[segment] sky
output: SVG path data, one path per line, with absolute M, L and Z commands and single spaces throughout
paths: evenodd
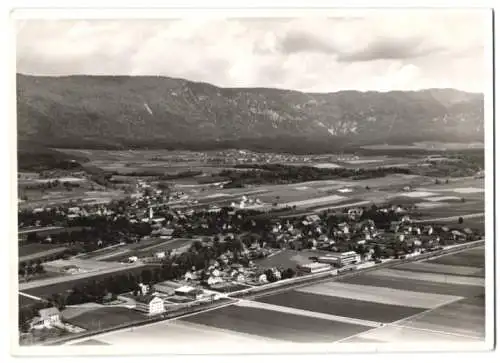
M 63 75 L 80 74 L 103 75 L 159 75 L 206 82 L 225 87 L 267 87 L 297 90 L 307 92 L 331 92 L 348 89 L 365 91 L 414 90 L 429 88 L 453 88 L 474 92 L 484 91 L 486 73 L 484 47 L 490 40 L 486 35 L 490 25 L 490 14 L 483 11 L 421 10 L 379 10 L 369 14 L 355 13 L 345 16 L 286 18 L 223 18 L 195 17 L 179 19 L 81 20 L 28 19 L 16 21 L 17 73 L 40 75 Z

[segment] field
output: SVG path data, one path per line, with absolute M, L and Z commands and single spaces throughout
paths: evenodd
M 123 307 L 103 307 L 98 309 L 94 309 L 71 318 L 67 319 L 68 322 L 76 326 L 89 330 L 96 330 L 102 327 L 109 327 L 116 326 L 133 321 L 140 321 L 144 320 L 145 315 L 140 313 L 140 312 Z
M 369 321 L 390 322 L 425 311 L 425 309 L 386 304 L 374 303 L 367 301 L 352 299 L 295 291 L 287 291 L 281 294 L 265 296 L 256 300 L 260 302 L 305 310 Z
M 181 319 L 183 321 L 233 331 L 275 339 L 300 343 L 301 342 L 332 342 L 349 335 L 358 333 L 367 330 L 365 326 L 343 323 L 297 315 L 288 314 L 274 311 L 249 307 L 231 305 L 223 308 Z
M 471 296 L 475 296 L 485 291 L 483 286 L 462 285 L 446 283 L 448 277 L 444 274 L 441 278 L 442 282 L 438 282 L 424 281 L 416 279 L 411 279 L 403 277 L 397 277 L 379 276 L 369 273 L 352 277 L 346 277 L 343 281 L 350 283 L 368 286 L 387 287 L 404 291 L 408 290 L 418 292 L 436 294 L 442 294 L 456 296 L 462 296 L 466 297 Z
M 402 270 L 424 272 L 441 274 L 467 276 L 484 277 L 484 268 L 459 265 L 454 266 L 436 263 L 432 263 L 428 262 L 419 262 L 409 263 L 394 267 L 393 269 Z
M 266 268 L 270 268 L 276 266 L 284 268 L 295 268 L 299 264 L 304 264 L 311 263 L 310 257 L 318 257 L 327 253 L 328 252 L 314 251 L 310 251 L 302 250 L 304 251 L 282 250 L 284 251 L 279 251 L 275 254 L 260 260 L 256 260 L 255 263 L 257 265 Z
M 46 249 L 39 249 L 39 252 L 33 252 L 28 254 L 22 255 L 20 255 L 19 260 L 19 262 L 35 260 L 50 256 L 56 255 L 61 253 L 68 249 L 66 248 L 68 247 L 55 247 L 54 249 L 54 245 L 50 246 L 51 245 L 44 247 L 49 247 L 49 249 L 45 248 Z M 28 247 L 28 252 L 30 249 L 35 250 L 35 248 L 33 247 Z M 20 247 L 20 250 L 22 250 L 22 247 Z
M 402 326 L 421 329 L 442 331 L 448 333 L 458 334 L 480 338 L 484 338 L 485 321 L 484 297 L 473 297 L 454 302 L 450 304 L 428 312 L 417 317 L 398 323 Z
M 429 263 L 446 265 L 457 266 L 465 266 L 479 268 L 484 268 L 485 261 L 484 256 L 484 247 L 482 248 L 473 249 L 458 253 L 452 254 L 429 260 Z
M 135 246 L 133 249 L 128 248 L 121 251 L 116 251 L 110 254 L 102 256 L 98 259 L 108 262 L 113 261 L 121 261 L 131 256 L 136 256 L 140 258 L 145 257 L 153 256 L 154 252 L 168 251 L 172 251 L 182 249 L 188 247 L 193 243 L 194 239 L 179 238 L 177 239 L 166 240 L 162 239 L 156 239 L 155 243 L 151 245 L 147 245 L 146 247 L 139 247 Z
M 132 244 L 112 246 L 81 255 L 77 257 L 81 259 L 91 259 L 99 261 L 112 262 L 121 261 L 131 256 L 143 257 L 148 256 L 152 256 L 155 252 L 162 251 L 170 251 L 180 249 L 190 245 L 195 240 L 182 238 L 174 239 L 151 238 Z
M 43 253 L 44 254 L 58 253 L 67 248 L 63 247 L 62 249 L 56 245 L 50 244 L 33 243 L 31 244 L 19 245 L 18 249 L 19 257 L 21 258 L 25 257 L 30 259 L 41 258 L 39 256 L 43 257 Z
M 392 269 L 386 268 L 354 276 L 347 276 L 324 282 L 272 294 L 251 300 L 237 300 L 231 305 L 206 311 L 181 318 L 110 334 L 95 339 L 106 344 L 116 345 L 143 342 L 149 344 L 186 344 L 195 340 L 212 343 L 225 341 L 231 344 L 246 344 L 284 342 L 302 343 L 306 342 L 387 343 L 410 343 L 461 342 L 480 341 L 485 337 L 484 326 L 484 280 L 473 275 L 475 271 L 467 267 L 457 268 L 463 275 L 457 274 L 452 270 L 437 269 L 427 260 L 423 263 L 413 263 L 408 266 L 420 265 L 416 270 Z M 481 247 L 452 255 L 466 260 L 468 256 L 480 256 L 485 252 Z
M 86 276 L 81 276 L 80 278 L 76 278 L 72 280 L 46 285 L 31 288 L 23 289 L 21 286 L 21 291 L 25 293 L 39 297 L 47 297 L 53 295 L 51 294 L 60 293 L 58 294 L 64 293 L 70 290 L 76 286 L 85 282 L 94 280 L 103 279 L 109 276 L 119 274 L 127 274 L 132 273 L 136 274 L 140 273 L 143 269 L 148 269 L 151 267 L 147 266 L 132 266 L 128 269 L 116 271 L 106 272 L 102 273 L 98 275 Z

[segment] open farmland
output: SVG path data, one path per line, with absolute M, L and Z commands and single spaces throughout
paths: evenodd
M 39 297 L 48 297 L 56 293 L 60 294 L 68 292 L 78 285 L 88 281 L 103 279 L 110 276 L 120 274 L 130 274 L 128 273 L 138 274 L 145 269 L 150 269 L 149 265 L 135 266 L 124 266 L 124 268 L 119 270 L 115 270 L 107 272 L 103 271 L 99 271 L 95 273 L 89 273 L 81 276 L 75 275 L 69 276 L 74 279 L 68 280 L 64 279 L 60 282 L 51 283 L 47 281 L 39 286 L 26 288 L 27 287 L 19 286 L 21 291 L 28 294 Z
M 140 258 L 152 256 L 155 252 L 166 251 L 170 251 L 181 250 L 189 247 L 193 243 L 193 239 L 180 238 L 176 239 L 167 240 L 161 239 L 156 239 L 156 243 L 142 247 L 136 247 L 127 249 L 120 252 L 115 252 L 111 254 L 100 258 L 103 261 L 111 262 L 112 261 L 122 261 L 122 260 L 132 256 L 136 256 Z
M 482 297 L 474 297 L 460 300 L 425 313 L 414 318 L 403 321 L 397 324 L 402 326 L 419 329 L 439 331 L 484 339 L 485 333 L 485 317 L 484 296 Z
M 465 276 L 484 277 L 484 272 L 485 272 L 483 268 L 457 265 L 457 266 L 434 263 L 424 262 L 413 262 L 393 267 L 393 269 L 400 270 L 412 271 L 432 273 L 440 274 L 453 275 Z
M 347 277 L 342 281 L 349 283 L 368 286 L 387 287 L 404 291 L 411 291 L 435 294 L 442 294 L 456 296 L 461 296 L 465 297 L 470 296 L 475 296 L 484 292 L 484 286 L 465 285 L 451 284 L 446 282 L 446 278 L 442 277 L 442 282 L 438 282 L 426 281 L 401 277 L 397 277 L 379 276 L 369 273 L 351 277 Z
M 392 278 L 392 277 L 431 282 L 443 283 L 457 285 L 477 286 L 484 287 L 484 279 L 478 277 L 462 276 L 457 275 L 437 274 L 431 273 L 428 271 L 424 272 L 410 271 L 404 271 L 393 269 L 385 269 L 374 271 L 370 273 L 373 276 L 385 278 L 384 277 Z
M 289 268 L 296 268 L 297 265 L 311 263 L 310 257 L 317 257 L 329 253 L 324 251 L 306 251 L 282 250 L 263 259 L 257 260 L 255 262 L 256 265 L 266 268 L 276 267 Z
M 76 326 L 89 330 L 97 330 L 103 327 L 111 327 L 116 326 L 133 321 L 140 321 L 144 320 L 144 315 L 137 311 L 123 307 L 101 307 L 103 308 L 93 309 L 87 312 L 84 312 L 71 318 L 67 319 L 68 322 Z
M 287 291 L 279 294 L 266 296 L 256 299 L 260 302 L 311 311 L 370 321 L 386 322 L 391 322 L 425 311 L 423 308 L 418 308 L 378 303 L 360 300 L 324 295 L 295 291 Z
M 252 300 L 241 299 L 228 306 L 213 309 L 172 320 L 107 334 L 95 338 L 103 343 L 115 345 L 143 342 L 148 344 L 169 342 L 173 344 L 184 344 L 195 339 L 216 343 L 222 340 L 241 344 L 288 342 L 302 343 L 309 342 L 418 343 L 479 341 L 484 339 L 484 280 L 473 276 L 464 276 L 433 270 L 433 265 L 426 261 L 421 265 L 429 271 L 418 271 L 385 268 L 352 276 L 336 277 L 329 281 L 269 294 Z M 478 256 L 484 253 L 484 249 L 477 248 L 463 253 Z M 436 278 L 440 273 L 444 277 Z M 471 271 L 466 268 L 461 271 Z
M 19 260 L 19 262 L 22 262 L 35 260 L 40 259 L 51 256 L 54 256 L 62 253 L 68 249 L 67 247 L 56 247 L 52 246 L 52 248 L 43 250 L 43 249 L 38 252 L 33 253 L 24 255 L 20 255 Z
M 240 333 L 191 323 L 177 320 L 165 321 L 122 331 L 96 338 L 95 340 L 104 344 L 120 346 L 142 344 L 150 346 L 170 344 L 174 345 L 191 344 L 194 342 L 203 342 L 203 344 L 223 344 L 227 345 L 242 344 L 267 344 L 276 342 L 276 340 L 255 335 Z
M 343 298 L 375 303 L 407 307 L 428 309 L 455 300 L 460 297 L 455 296 L 407 291 L 401 295 L 401 290 L 379 287 L 374 287 L 363 285 L 359 285 L 336 282 L 327 282 L 325 283 L 311 286 L 299 289 L 297 291 L 305 293 Z
M 479 268 L 484 268 L 485 263 L 484 252 L 484 247 L 468 250 L 462 252 L 451 254 L 436 258 L 428 260 L 429 263 L 435 264 L 439 264 L 455 266 L 465 266 Z
M 67 249 L 64 247 L 57 247 L 57 245 L 52 244 L 30 243 L 32 244 L 19 245 L 18 252 L 21 262 L 23 257 L 27 259 L 33 259 L 37 258 L 44 257 L 44 254 L 52 254 L 52 253 L 56 254 Z
M 231 305 L 223 308 L 181 319 L 183 321 L 224 329 L 236 332 L 262 336 L 274 339 L 296 342 L 332 342 L 342 338 L 351 334 L 355 334 L 369 329 L 365 326 L 345 323 L 273 311 L 249 307 Z

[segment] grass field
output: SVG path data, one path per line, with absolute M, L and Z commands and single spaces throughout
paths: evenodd
M 28 257 L 32 255 L 43 253 L 50 253 L 51 250 L 57 251 L 58 250 L 62 247 L 54 244 L 49 244 L 33 243 L 31 244 L 19 245 L 18 249 L 19 257 Z
M 308 317 L 249 307 L 237 306 L 234 305 L 181 319 L 183 321 L 249 334 L 262 336 L 280 340 L 300 343 L 301 342 L 333 342 L 344 337 L 367 330 L 368 328 L 364 326 Z
M 436 263 L 418 262 L 409 263 L 393 267 L 392 269 L 399 270 L 412 271 L 432 273 L 463 276 L 484 277 L 484 269 L 482 268 L 466 266 L 458 266 L 440 264 Z
M 78 326 L 87 330 L 94 330 L 117 326 L 128 322 L 144 320 L 145 315 L 137 311 L 122 307 L 105 307 L 85 312 L 67 320 L 71 324 Z
M 398 343 L 412 343 L 414 344 L 419 343 L 424 344 L 447 343 L 470 342 L 480 340 L 472 337 L 453 335 L 438 331 L 432 331 L 417 329 L 396 325 L 391 325 L 371 330 L 365 333 L 360 334 L 357 338 L 367 339 L 372 342 L 397 344 Z M 343 342 L 349 343 L 351 338 Z
M 114 252 L 110 257 L 101 257 L 102 261 L 110 262 L 115 261 L 121 261 L 131 256 L 143 257 L 147 257 L 152 256 L 155 252 L 164 251 L 171 251 L 188 247 L 193 243 L 194 239 L 178 238 L 179 239 L 165 240 L 158 239 L 155 243 L 151 245 L 147 245 L 146 247 L 140 247 L 136 246 L 132 248 L 129 248 L 121 253 L 118 251 Z
M 257 301 L 272 304 L 323 313 L 371 321 L 382 322 L 391 322 L 425 311 L 425 309 L 394 305 L 376 303 L 372 302 L 346 298 L 301 292 L 295 290 L 267 296 L 257 299 Z
M 113 275 L 127 274 L 131 273 L 138 274 L 145 269 L 150 269 L 150 266 L 131 266 L 131 268 L 127 270 L 115 271 L 107 273 L 103 273 L 99 275 L 95 276 L 82 276 L 81 278 L 69 281 L 48 285 L 22 290 L 25 293 L 39 297 L 47 297 L 53 294 L 57 293 L 59 294 L 68 292 L 76 286 L 89 281 L 96 280 L 100 280 Z
M 465 251 L 458 253 L 447 255 L 426 261 L 429 263 L 436 264 L 450 265 L 455 266 L 465 266 L 479 268 L 484 268 L 485 265 L 484 248 L 480 249 L 474 249 Z
M 484 297 L 473 297 L 458 301 L 420 315 L 418 317 L 409 319 L 398 324 L 400 325 L 415 328 L 441 331 L 449 333 L 458 334 L 484 339 L 485 333 L 485 312 Z
M 395 270 L 396 269 L 384 269 L 382 270 L 374 271 L 370 273 L 372 276 L 393 278 L 392 277 L 409 279 L 412 280 L 417 280 L 429 282 L 436 282 L 440 283 L 464 285 L 484 287 L 484 279 L 479 277 L 463 276 L 456 275 L 438 274 L 428 272 Z
M 56 247 L 52 246 L 52 248 L 43 250 L 25 255 L 19 257 L 19 262 L 21 262 L 39 259 L 59 254 L 67 250 L 67 247 Z
M 347 277 L 342 281 L 344 282 L 369 286 L 386 287 L 395 289 L 427 293 L 440 294 L 465 297 L 474 296 L 484 293 L 484 287 L 478 286 L 451 284 L 446 283 L 444 277 L 442 282 L 437 282 L 425 281 L 400 277 L 374 276 L 369 273 L 351 277 Z
M 270 268 L 275 266 L 285 268 L 295 268 L 299 264 L 305 264 L 313 262 L 308 257 L 318 257 L 326 254 L 329 252 L 303 250 L 303 251 L 284 250 L 278 252 L 272 256 L 259 260 L 254 261 L 256 265 L 266 268 Z
M 156 346 L 175 345 L 209 344 L 232 345 L 267 344 L 276 342 L 274 340 L 254 335 L 239 333 L 191 323 L 179 320 L 165 321 L 122 331 L 101 337 L 95 339 L 106 344 L 121 346 L 132 345 Z
M 460 297 L 455 296 L 407 291 L 403 294 L 401 290 L 394 289 L 383 287 L 372 287 L 364 285 L 359 285 L 336 282 L 327 282 L 299 289 L 296 291 L 318 295 L 352 299 L 375 303 L 401 306 L 428 309 L 455 300 Z

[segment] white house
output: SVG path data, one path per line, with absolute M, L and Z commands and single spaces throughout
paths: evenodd
M 49 328 L 60 323 L 60 318 L 61 314 L 59 310 L 55 307 L 39 309 L 39 316 L 34 318 L 31 323 L 31 328 L 36 329 Z
M 146 295 L 142 296 L 135 297 L 136 303 L 135 309 L 146 314 L 151 315 L 159 314 L 165 312 L 164 301 L 160 297 L 152 295 Z
M 259 274 L 258 281 L 260 283 L 266 283 L 268 282 L 267 278 L 265 274 L 261 274 L 260 276 Z
M 207 284 L 210 286 L 216 285 L 222 283 L 223 281 L 224 280 L 220 277 L 214 276 L 210 276 L 207 280 Z

